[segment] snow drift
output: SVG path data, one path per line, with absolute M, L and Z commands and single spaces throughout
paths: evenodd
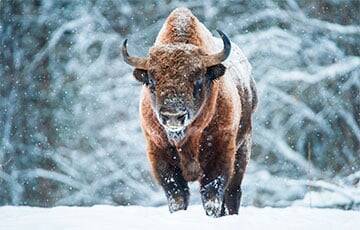
M 90 208 L 82 207 L 58 207 L 49 209 L 45 208 L 19 207 L 0 207 L 0 229 L 13 230 L 81 230 L 85 229 L 89 230 L 94 229 L 110 230 L 114 229 L 129 230 L 158 230 L 197 229 L 216 230 L 223 229 L 230 230 L 234 229 L 249 230 L 278 229 L 276 230 L 317 230 L 322 229 L 333 230 L 357 230 L 360 224 L 360 217 L 358 212 L 354 211 L 347 211 L 332 209 L 313 209 L 297 207 L 280 209 L 268 208 L 261 209 L 252 207 L 241 207 L 239 215 L 222 217 L 217 219 L 205 216 L 203 209 L 199 206 L 190 206 L 188 211 L 180 211 L 170 215 L 166 207 L 155 208 L 135 206 L 95 206 Z

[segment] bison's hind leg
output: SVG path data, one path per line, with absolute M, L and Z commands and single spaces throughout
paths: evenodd
M 227 188 L 225 194 L 225 201 L 224 214 L 225 212 L 229 215 L 238 214 L 239 209 L 240 205 L 241 197 L 242 193 L 241 189 L 241 185 L 237 183 L 234 183 Z
M 225 191 L 225 205 L 229 215 L 238 214 L 242 194 L 241 185 L 243 178 L 249 159 L 251 151 L 251 138 L 249 134 L 248 137 L 244 139 L 243 143 L 239 147 L 236 153 L 234 165 L 234 172 Z

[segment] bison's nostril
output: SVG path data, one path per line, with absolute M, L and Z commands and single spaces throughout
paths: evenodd
M 188 114 L 186 111 L 176 112 L 174 113 L 161 111 L 160 114 L 161 121 L 163 125 L 172 126 L 182 126 L 185 124 Z
M 177 120 L 183 125 L 185 123 L 186 115 L 188 114 L 185 113 L 180 115 L 177 117 Z
M 165 124 L 169 119 L 170 118 L 166 115 L 162 115 L 162 119 Z

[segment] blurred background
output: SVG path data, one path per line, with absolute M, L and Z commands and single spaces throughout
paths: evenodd
M 227 33 L 243 50 L 253 66 L 253 75 L 256 80 L 260 101 L 254 120 L 254 141 L 252 158 L 244 183 L 242 205 L 283 207 L 292 205 L 349 209 L 360 209 L 360 18 L 360 0 L 269 0 L 235 1 L 215 0 L 207 1 L 151 0 L 145 1 L 57 0 L 2 0 L 0 7 L 0 205 L 26 205 L 50 207 L 60 205 L 88 205 L 101 204 L 158 206 L 166 203 L 165 196 L 151 176 L 145 152 L 145 145 L 139 124 L 138 109 L 140 86 L 132 77 L 132 69 L 122 61 L 119 50 L 123 40 L 128 37 L 130 53 L 136 55 L 146 55 L 166 17 L 177 6 L 187 6 L 213 32 L 217 27 Z M 196 192 L 192 194 L 192 203 L 199 202 Z M 197 191 L 196 183 L 191 187 Z

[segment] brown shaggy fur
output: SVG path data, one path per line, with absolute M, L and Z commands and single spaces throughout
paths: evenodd
M 158 107 L 164 105 L 167 98 L 182 96 L 182 100 L 189 104 L 193 101 L 192 95 L 194 82 L 199 74 L 207 71 L 200 58 L 210 51 L 204 46 L 205 42 L 199 32 L 199 22 L 188 9 L 180 8 L 171 13 L 154 47 L 149 50 L 149 72 L 156 82 L 156 96 L 148 87 L 144 86 L 140 106 L 141 122 L 147 145 L 147 152 L 156 178 L 164 188 L 168 198 L 170 210 L 186 209 L 188 200 L 188 193 L 187 182 L 196 180 L 200 182 L 204 205 L 208 215 L 218 216 L 237 213 L 239 207 L 241 192 L 240 185 L 250 156 L 251 142 L 251 117 L 257 102 L 254 82 L 249 83 L 251 87 L 244 87 L 244 84 L 237 80 L 240 76 L 230 76 L 226 74 L 212 83 L 208 90 L 203 92 L 203 100 L 198 109 L 198 113 L 187 129 L 185 138 L 180 143 L 174 143 L 169 140 L 163 127 L 159 122 L 157 111 Z M 221 213 L 208 202 L 216 200 L 220 195 Z M 220 190 L 209 189 L 209 185 L 214 181 L 219 184 Z

